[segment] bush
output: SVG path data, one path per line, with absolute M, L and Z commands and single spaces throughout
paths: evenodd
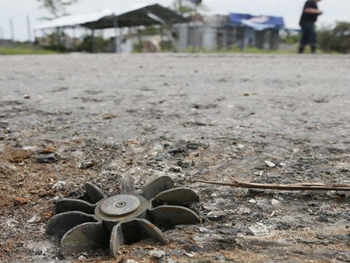
M 83 39 L 82 43 L 77 46 L 77 51 L 82 52 L 96 53 L 105 52 L 107 51 L 111 43 L 110 40 L 106 40 L 99 36 L 95 36 L 94 39 L 93 39 L 91 35 L 86 35 Z M 93 43 L 92 41 L 94 41 L 94 45 Z
M 299 42 L 300 34 L 294 31 L 288 30 L 286 30 L 281 33 L 280 34 L 280 42 L 286 44 L 295 44 Z
M 17 55 L 42 54 L 51 54 L 55 52 L 47 50 L 42 49 L 38 49 L 37 47 L 30 48 L 26 47 L 0 47 L 0 55 Z
M 319 30 L 318 35 L 318 42 L 320 47 L 322 51 L 327 52 L 335 52 L 342 53 L 346 54 L 350 52 L 350 23 L 348 22 L 337 22 L 335 26 L 333 27 L 326 27 Z

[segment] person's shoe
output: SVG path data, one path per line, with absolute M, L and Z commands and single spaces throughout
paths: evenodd
M 298 52 L 300 54 L 302 54 L 304 51 L 304 47 L 299 47 Z

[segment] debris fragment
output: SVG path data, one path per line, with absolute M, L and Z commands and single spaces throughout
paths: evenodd
M 100 162 L 96 161 L 83 161 L 79 166 L 80 169 L 87 169 L 92 167 L 98 164 Z
M 37 157 L 37 162 L 40 163 L 50 163 L 57 162 L 58 160 L 58 159 L 55 153 L 40 153 Z
M 209 219 L 214 220 L 218 220 L 224 218 L 227 214 L 223 211 L 212 211 L 208 213 L 207 216 Z
M 251 232 L 256 236 L 258 236 L 267 235 L 269 232 L 268 227 L 262 223 L 258 222 L 252 225 L 253 226 L 248 227 Z
M 101 117 L 106 120 L 111 119 L 117 118 L 119 116 L 115 114 L 106 114 Z
M 53 153 L 56 152 L 56 149 L 52 147 L 46 147 L 48 148 L 44 148 L 43 151 L 42 149 L 40 153 L 45 154 Z
M 159 250 L 153 250 L 148 253 L 152 256 L 152 257 L 156 259 L 160 259 L 164 257 L 166 255 L 165 251 Z
M 68 184 L 64 181 L 59 181 L 53 185 L 53 188 L 57 190 L 65 190 L 66 184 Z
M 276 165 L 276 164 L 270 161 L 266 160 L 265 163 L 271 168 L 275 167 Z
M 18 206 L 22 206 L 28 203 L 28 202 L 25 198 L 21 197 L 18 197 L 14 199 L 14 205 Z
M 40 217 L 39 217 L 36 215 L 33 216 L 25 222 L 29 223 L 35 223 L 40 221 Z

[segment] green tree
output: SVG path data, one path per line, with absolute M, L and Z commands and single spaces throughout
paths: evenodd
M 80 0 L 36 0 L 41 3 L 41 8 L 46 9 L 50 14 L 52 16 L 51 19 L 66 15 L 67 15 L 66 8 L 66 7 L 75 3 L 79 1 Z
M 299 33 L 296 32 L 291 30 L 285 29 L 286 30 L 281 30 L 279 35 L 281 44 L 282 43 L 289 44 L 297 44 L 299 40 Z
M 331 27 L 327 27 L 321 28 L 318 32 L 318 39 L 319 45 L 322 50 L 326 52 L 334 52 L 345 53 L 345 54 L 350 52 L 350 22 L 336 22 L 335 26 Z
M 185 16 L 190 16 L 196 13 L 198 13 L 198 11 L 208 11 L 207 7 L 202 3 L 196 4 L 190 0 L 174 0 L 172 5 L 172 9 L 176 11 Z
M 83 51 L 91 53 L 98 53 L 105 52 L 110 44 L 110 41 L 108 40 L 103 39 L 103 37 L 101 36 L 96 36 L 92 37 L 91 35 L 87 35 L 83 37 L 83 40 L 81 44 L 77 46 L 77 51 L 81 52 Z

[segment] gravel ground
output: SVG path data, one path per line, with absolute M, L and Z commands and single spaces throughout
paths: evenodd
M 203 262 L 350 262 L 350 228 L 349 193 L 340 191 L 299 191 L 257 190 L 200 183 L 199 180 L 229 182 L 233 179 L 248 182 L 271 184 L 314 183 L 350 183 L 350 113 L 350 57 L 321 55 L 231 55 L 171 54 L 107 55 L 70 54 L 37 56 L 0 56 L 0 262 Z M 116 259 L 111 259 L 106 250 L 90 251 L 64 258 L 60 252 L 59 241 L 44 234 L 47 222 L 53 216 L 56 201 L 67 196 L 74 199 L 84 198 L 84 184 L 89 181 L 100 187 L 108 196 L 121 193 L 123 180 L 127 177 L 134 178 L 136 190 L 140 191 L 147 182 L 164 175 L 170 176 L 178 187 L 187 187 L 198 193 L 201 201 L 191 207 L 200 217 L 203 223 L 196 225 L 178 226 L 163 233 L 169 245 L 162 245 L 151 239 L 123 246 Z M 49 161 L 40 159 L 42 152 L 51 155 Z

